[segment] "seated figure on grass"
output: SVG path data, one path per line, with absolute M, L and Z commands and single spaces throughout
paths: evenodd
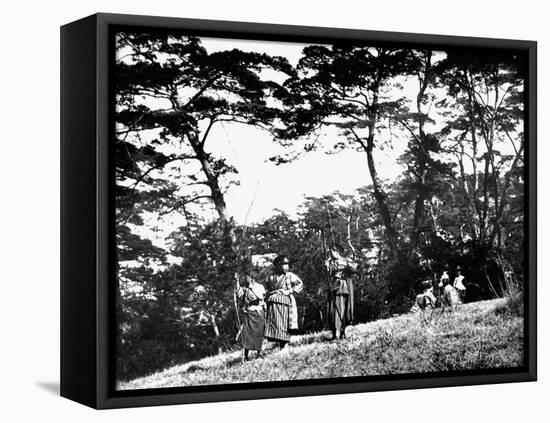
M 423 292 L 417 295 L 414 303 L 410 311 L 414 313 L 418 313 L 421 312 L 425 321 L 430 317 L 433 310 L 437 305 L 437 300 L 433 292 L 433 286 L 431 280 L 423 280 L 422 285 Z

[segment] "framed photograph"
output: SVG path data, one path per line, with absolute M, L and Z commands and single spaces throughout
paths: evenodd
M 536 42 L 108 14 L 97 14 L 61 27 L 61 395 L 95 408 L 107 408 L 434 387 L 536 380 Z

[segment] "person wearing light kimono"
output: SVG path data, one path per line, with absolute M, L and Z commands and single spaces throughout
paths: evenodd
M 461 301 L 464 301 L 466 289 L 466 287 L 464 284 L 464 277 L 461 273 L 461 268 L 457 266 L 457 275 L 454 280 L 453 285 L 453 286 L 459 293 Z
M 274 274 L 269 277 L 268 282 L 268 293 L 266 297 L 267 308 L 267 312 L 264 335 L 269 341 L 278 342 L 281 349 L 285 347 L 290 340 L 291 332 L 298 329 L 298 315 L 295 294 L 300 293 L 303 289 L 303 282 L 297 275 L 289 271 L 289 258 L 285 255 L 278 255 L 273 262 L 274 268 Z

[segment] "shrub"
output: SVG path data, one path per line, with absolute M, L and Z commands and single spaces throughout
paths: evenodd
M 512 296 L 506 297 L 505 302 L 495 308 L 495 314 L 500 315 L 507 315 L 519 317 L 523 317 L 524 313 L 524 301 L 522 292 Z

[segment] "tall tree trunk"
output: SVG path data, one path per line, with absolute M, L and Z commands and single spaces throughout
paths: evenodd
M 352 242 L 351 231 L 351 227 L 353 216 L 354 211 L 354 207 L 352 207 L 350 211 L 348 216 L 346 218 L 346 228 L 347 226 L 346 239 L 347 243 L 352 253 L 354 260 L 356 256 L 356 249 Z
M 417 197 L 415 201 L 415 210 L 413 220 L 413 227 L 411 233 L 411 246 L 410 253 L 412 254 L 414 250 L 418 245 L 421 229 L 423 223 L 426 195 L 426 182 L 428 158 L 428 151 L 426 147 L 427 138 L 424 128 L 425 119 L 422 108 L 422 102 L 424 98 L 426 90 L 429 84 L 431 75 L 431 52 L 428 52 L 424 59 L 424 74 L 420 82 L 420 88 L 416 98 L 416 105 L 418 116 L 418 151 L 416 159 L 418 164 L 418 172 L 416 180 L 417 190 Z
M 461 142 L 460 144 L 461 150 L 458 156 L 458 162 L 460 171 L 460 175 L 462 180 L 464 193 L 466 204 L 466 213 L 468 221 L 468 225 L 473 239 L 477 239 L 478 235 L 477 229 L 472 212 L 472 201 L 470 197 L 470 191 L 468 181 L 466 175 L 464 164 L 464 157 L 465 153 L 464 148 L 464 144 Z
M 218 177 L 215 173 L 210 162 L 209 155 L 205 152 L 196 135 L 194 136 L 190 136 L 190 142 L 201 165 L 202 169 L 207 181 L 206 182 L 211 192 L 211 197 L 220 219 L 225 221 L 229 221 L 229 217 L 227 213 L 227 209 L 224 196 L 219 185 Z
M 366 117 L 369 121 L 368 128 L 368 134 L 366 140 L 358 135 L 353 129 L 351 130 L 356 140 L 366 154 L 369 173 L 371 177 L 373 188 L 373 194 L 378 206 L 381 217 L 386 230 L 387 242 L 391 255 L 394 256 L 397 254 L 398 234 L 393 225 L 393 222 L 387 202 L 387 196 L 384 190 L 376 169 L 376 166 L 373 154 L 375 142 L 375 131 L 378 114 L 377 110 L 378 106 L 378 87 L 373 87 L 372 103 L 366 112 Z
M 415 201 L 415 209 L 413 219 L 413 226 L 411 232 L 411 246 L 410 253 L 413 253 L 418 244 L 422 227 L 425 207 L 426 191 L 425 181 L 427 170 L 424 158 L 419 158 L 419 174 L 416 181 L 417 187 L 417 197 Z
M 467 111 L 469 120 L 469 129 L 471 134 L 472 150 L 472 155 L 471 160 L 473 175 L 473 184 L 472 195 L 475 208 L 478 216 L 479 226 L 479 238 L 482 238 L 484 233 L 483 224 L 483 214 L 478 194 L 479 190 L 479 177 L 477 167 L 478 141 L 477 136 L 476 121 L 474 109 L 475 109 L 474 90 L 473 84 L 471 81 L 471 76 L 464 70 L 463 77 L 463 83 L 467 89 L 468 103 L 468 107 Z
M 373 187 L 373 193 L 379 209 L 386 231 L 388 241 L 388 245 L 392 254 L 397 254 L 397 245 L 398 235 L 394 227 L 388 205 L 387 204 L 387 196 L 382 187 L 381 182 L 378 176 L 373 155 L 374 143 L 374 128 L 369 131 L 369 135 L 367 139 L 366 150 L 368 167 L 372 181 Z
M 211 198 L 220 220 L 224 223 L 230 223 L 230 217 L 228 214 L 224 195 L 219 185 L 218 176 L 215 172 L 210 161 L 210 157 L 204 150 L 204 145 L 200 142 L 196 132 L 188 134 L 189 141 L 198 159 L 201 164 L 202 170 L 206 178 L 206 183 L 210 190 L 211 194 Z M 233 244 L 236 244 L 236 235 L 233 226 L 229 226 L 229 234 Z

